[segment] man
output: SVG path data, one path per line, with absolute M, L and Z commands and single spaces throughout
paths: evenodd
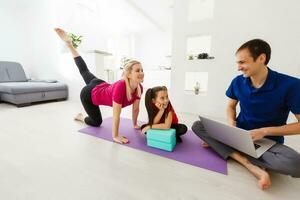
M 258 179 L 258 183 L 261 189 L 268 189 L 271 185 L 271 179 L 269 173 L 265 170 L 272 170 L 279 173 L 293 176 L 294 177 L 300 177 L 300 154 L 284 144 L 284 135 L 291 135 L 300 134 L 300 79 L 276 72 L 270 69 L 267 65 L 270 59 L 271 53 L 271 49 L 268 43 L 259 39 L 249 40 L 237 50 L 236 55 L 238 68 L 243 74 L 236 77 L 231 83 L 225 94 L 229 99 L 227 110 L 227 118 L 229 124 L 243 129 L 250 130 L 253 140 L 257 140 L 265 137 L 278 142 L 258 159 L 253 158 L 215 140 L 208 135 L 204 129 L 200 121 L 196 121 L 191 128 L 204 142 L 203 147 L 209 146 L 225 159 L 232 158 L 244 166 Z M 298 121 L 294 123 L 286 124 L 289 112 L 293 113 Z M 236 107 L 239 102 L 240 106 L 240 112 L 237 118 Z

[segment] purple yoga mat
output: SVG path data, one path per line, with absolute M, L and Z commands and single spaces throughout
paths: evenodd
M 209 148 L 205 148 L 201 147 L 201 141 L 190 129 L 182 138 L 183 142 L 176 145 L 173 152 L 169 152 L 147 146 L 146 141 L 146 137 L 140 133 L 140 130 L 135 130 L 132 125 L 132 121 L 128 119 L 121 118 L 120 123 L 120 132 L 122 135 L 127 137 L 131 142 L 122 146 L 126 146 L 144 151 L 161 156 L 181 162 L 202 168 L 221 173 L 227 175 L 227 166 L 226 162 L 213 151 Z M 111 136 L 112 128 L 112 118 L 104 119 L 102 125 L 99 127 L 86 127 L 78 131 L 80 132 L 110 141 L 113 141 Z

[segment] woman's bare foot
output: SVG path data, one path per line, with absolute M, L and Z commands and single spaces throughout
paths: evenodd
M 117 137 L 113 137 L 113 140 L 118 143 L 122 144 L 126 144 L 130 142 L 129 141 L 125 136 L 119 136 Z
M 54 29 L 60 38 L 65 42 L 67 46 L 72 46 L 72 41 L 71 39 L 64 30 L 59 28 L 56 28 Z
M 78 113 L 74 118 L 75 121 L 79 121 L 84 123 L 84 117 L 82 113 Z

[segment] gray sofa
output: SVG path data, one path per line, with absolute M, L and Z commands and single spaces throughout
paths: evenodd
M 0 61 L 0 102 L 8 102 L 16 105 L 19 107 L 29 105 L 34 102 L 38 102 L 50 100 L 64 100 L 68 98 L 68 88 L 66 84 L 61 83 L 54 80 L 31 80 L 27 79 L 25 73 L 21 64 L 14 62 Z

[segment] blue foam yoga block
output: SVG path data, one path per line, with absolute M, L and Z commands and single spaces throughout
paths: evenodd
M 176 144 L 176 133 L 175 129 L 169 129 L 165 130 L 157 129 L 149 129 L 148 128 L 146 137 L 147 139 L 147 145 L 153 147 L 161 149 L 168 151 L 172 151 L 174 148 Z

